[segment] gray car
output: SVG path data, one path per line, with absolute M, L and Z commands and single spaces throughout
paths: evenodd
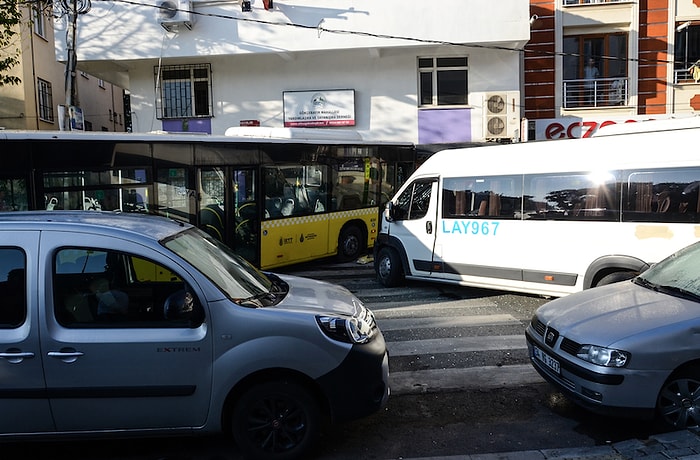
M 242 452 L 253 458 L 288 459 L 301 457 L 313 445 L 325 421 L 343 421 L 368 415 L 386 406 L 389 391 L 387 346 L 371 312 L 347 289 L 314 280 L 259 272 L 225 246 L 190 225 L 160 217 L 89 211 L 0 213 L 0 413 L 0 438 L 127 435 L 231 432 Z
M 697 425 L 700 421 L 700 243 L 696 243 L 672 255 L 632 280 L 591 289 L 551 301 L 538 309 L 525 332 L 532 365 L 546 379 L 579 404 L 595 412 L 618 416 L 630 416 L 657 419 L 665 428 L 676 429 Z

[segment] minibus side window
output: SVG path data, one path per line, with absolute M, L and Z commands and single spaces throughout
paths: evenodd
M 445 178 L 443 182 L 442 205 L 443 218 L 464 218 L 462 217 L 512 219 L 520 218 L 520 205 L 522 198 L 522 181 L 521 176 L 496 176 L 492 177 L 467 177 Z

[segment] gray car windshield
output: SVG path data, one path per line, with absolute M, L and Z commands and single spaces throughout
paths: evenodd
M 690 298 L 693 300 L 700 301 L 700 271 L 698 261 L 700 257 L 700 244 L 694 244 L 679 251 L 655 265 L 638 277 L 636 283 L 644 286 L 670 294 Z
M 235 301 L 263 296 L 271 292 L 273 285 L 272 281 L 266 276 L 241 257 L 232 252 L 229 248 L 218 241 L 195 229 L 191 229 L 164 240 L 161 244 L 181 257 L 196 268 L 214 283 L 231 299 Z

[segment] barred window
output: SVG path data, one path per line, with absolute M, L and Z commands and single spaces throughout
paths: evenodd
M 159 90 L 157 104 L 158 118 L 212 117 L 211 80 L 211 64 L 198 64 L 196 65 L 183 65 L 156 67 L 155 72 Z
M 50 82 L 43 80 L 39 78 L 37 83 L 38 101 L 39 116 L 40 120 L 53 123 L 54 121 L 52 91 L 52 87 Z

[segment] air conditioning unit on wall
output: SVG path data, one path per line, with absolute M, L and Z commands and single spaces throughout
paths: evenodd
M 163 28 L 170 32 L 177 32 L 183 27 L 191 29 L 194 22 L 192 11 L 192 5 L 190 0 L 158 0 L 157 5 L 157 20 Z
M 484 101 L 484 136 L 487 140 L 492 139 L 503 140 L 508 139 L 519 140 L 520 116 L 520 94 L 516 91 L 507 91 L 509 92 L 491 93 L 485 94 Z

